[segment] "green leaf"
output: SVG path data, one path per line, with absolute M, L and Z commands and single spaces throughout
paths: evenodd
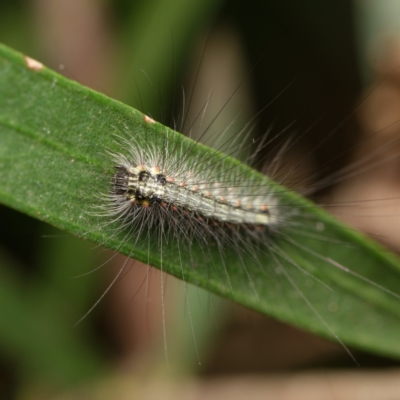
M 211 246 L 205 253 L 200 245 L 194 244 L 190 250 L 172 240 L 164 244 L 162 254 L 160 250 L 161 237 L 138 237 L 137 245 L 133 246 L 133 239 L 126 241 L 127 231 L 117 231 L 118 222 L 112 223 L 94 214 L 95 207 L 102 204 L 101 195 L 109 192 L 113 164 L 108 151 L 120 151 L 115 134 L 127 138 L 134 136 L 138 145 L 144 146 L 150 142 L 163 143 L 167 135 L 172 147 L 176 143 L 191 149 L 193 142 L 157 123 L 152 124 L 145 121 L 143 114 L 67 79 L 47 69 L 35 70 L 28 68 L 23 56 L 1 45 L 0 53 L 0 199 L 2 203 L 78 236 L 99 243 L 162 269 L 174 275 L 259 311 L 335 340 L 339 337 L 344 343 L 395 357 L 400 357 L 400 316 L 399 297 L 393 294 L 400 286 L 400 265 L 398 259 L 368 239 L 344 226 L 324 211 L 297 195 L 272 182 L 266 177 L 228 157 L 224 162 L 226 168 L 234 168 L 241 174 L 280 193 L 280 204 L 291 215 L 290 223 L 282 224 L 277 235 L 271 235 L 267 247 L 244 249 L 226 249 L 222 258 L 217 246 Z M 222 156 L 197 144 L 190 157 L 196 157 L 196 151 L 209 151 L 212 158 L 219 161 Z

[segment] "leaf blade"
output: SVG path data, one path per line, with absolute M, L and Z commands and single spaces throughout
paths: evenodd
M 132 250 L 132 242 L 126 242 L 126 232 L 117 233 L 115 224 L 108 225 L 89 211 L 102 202 L 95 195 L 108 192 L 113 166 L 107 151 L 120 151 L 115 135 L 134 136 L 139 145 L 152 141 L 160 141 L 159 137 L 167 135 L 173 143 L 187 143 L 188 149 L 192 144 L 162 125 L 147 123 L 141 113 L 67 79 L 47 69 L 35 71 L 28 68 L 21 55 L 1 45 L 0 50 L 0 202 L 74 234 L 101 244 L 162 268 L 167 272 L 259 311 L 331 338 L 337 335 L 347 343 L 394 357 L 400 357 L 400 345 L 397 339 L 400 330 L 399 299 L 381 289 L 378 285 L 394 292 L 400 285 L 400 269 L 398 260 L 371 241 L 352 231 L 306 200 L 274 184 L 267 178 L 232 160 L 226 161 L 263 185 L 272 185 L 286 206 L 306 210 L 297 221 L 302 224 L 300 229 L 284 225 L 277 238 L 272 240 L 268 250 L 260 253 L 256 261 L 245 250 L 239 258 L 236 252 L 228 250 L 223 263 L 217 248 L 209 249 L 212 259 L 209 268 L 196 268 L 191 260 L 198 259 L 200 265 L 207 265 L 207 258 L 201 248 L 193 248 L 190 257 L 184 257 L 185 250 L 177 243 L 169 243 L 160 255 L 158 240 L 151 244 L 153 252 L 148 255 L 148 244 L 145 237 Z M 317 222 L 323 226 L 323 234 L 318 233 Z M 359 274 L 372 282 L 364 281 L 353 274 Z M 210 149 L 210 157 L 220 157 Z M 196 145 L 199 151 L 207 151 L 200 145 Z

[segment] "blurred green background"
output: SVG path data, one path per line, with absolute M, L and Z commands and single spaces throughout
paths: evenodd
M 320 136 L 338 127 L 334 135 L 313 153 L 311 170 L 315 171 L 332 153 L 340 155 L 321 174 L 329 173 L 343 167 L 350 155 L 345 150 L 353 147 L 358 139 L 358 125 L 352 112 L 363 87 L 374 76 L 365 58 L 367 42 L 381 27 L 380 23 L 371 24 L 371 11 L 367 6 L 347 1 L 289 0 L 285 1 L 163 0 L 130 1 L 126 0 L 0 0 L 0 41 L 36 59 L 71 78 L 131 105 L 158 120 L 187 131 L 210 95 L 210 104 L 200 130 L 212 123 L 211 133 L 221 131 L 234 120 L 238 127 L 257 114 L 255 135 L 262 134 L 271 127 L 277 132 L 293 127 L 288 133 L 308 132 L 298 143 L 304 154 L 322 140 Z M 165 300 L 168 360 L 166 368 L 161 311 L 160 274 L 143 266 L 135 265 L 88 316 L 74 326 L 101 295 L 124 260 L 105 251 L 2 206 L 0 214 L 0 399 L 89 398 L 124 398 L 122 392 L 147 398 L 134 384 L 150 380 L 160 387 L 154 398 L 167 398 L 159 379 L 172 376 L 184 380 L 197 375 L 206 378 L 243 373 L 265 376 L 272 372 L 351 366 L 351 361 L 340 347 L 226 303 L 196 289 L 183 286 L 170 277 L 166 278 L 166 296 Z M 392 366 L 391 361 L 355 353 L 362 366 Z M 190 323 L 193 319 L 198 355 Z M 388 0 L 386 8 L 393 10 L 396 4 Z M 186 115 L 186 126 L 181 127 L 182 115 Z

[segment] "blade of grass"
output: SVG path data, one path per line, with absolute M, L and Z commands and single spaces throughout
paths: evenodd
M 104 220 L 89 213 L 101 201 L 96 195 L 108 192 L 113 166 L 106 150 L 121 151 L 114 139 L 114 133 L 124 136 L 134 135 L 136 142 L 157 141 L 168 132 L 169 141 L 182 141 L 181 136 L 156 123 L 148 124 L 141 113 L 67 79 L 47 69 L 33 70 L 28 68 L 23 56 L 1 45 L 0 53 L 0 202 L 79 236 L 120 251 L 157 267 L 161 266 L 161 256 L 156 238 L 149 253 L 147 238 L 140 238 L 135 250 L 125 239 L 126 232 L 115 233 L 115 225 L 104 225 Z M 392 291 L 400 287 L 400 269 L 398 260 L 379 246 L 341 224 L 328 214 L 295 194 L 284 190 L 280 199 L 289 206 L 311 210 L 307 213 L 324 228 L 322 240 L 290 227 L 282 227 L 282 239 L 276 243 L 280 253 L 261 254 L 257 262 L 247 253 L 242 254 L 242 259 L 232 251 L 226 251 L 225 266 L 221 264 L 217 248 L 210 248 L 210 254 L 216 255 L 209 267 L 196 268 L 188 255 L 180 265 L 177 244 L 170 243 L 162 249 L 163 270 L 182 278 L 181 266 L 186 280 L 259 311 L 330 338 L 338 336 L 346 343 L 394 357 L 400 357 L 400 313 L 399 300 L 382 289 L 343 271 L 343 266 Z M 263 185 L 276 185 L 266 177 L 228 158 L 227 162 Z M 206 261 L 200 248 L 193 246 L 192 259 Z M 317 282 L 310 274 L 326 283 L 329 288 Z M 225 279 L 225 267 L 230 280 Z

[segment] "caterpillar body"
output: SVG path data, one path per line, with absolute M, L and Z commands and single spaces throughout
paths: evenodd
M 262 187 L 255 190 L 254 182 L 249 178 L 231 173 L 229 182 L 223 174 L 224 165 L 208 154 L 197 155 L 196 160 L 188 170 L 182 162 L 190 149 L 185 149 L 181 146 L 173 149 L 175 163 L 164 158 L 172 153 L 165 142 L 164 153 L 154 146 L 140 148 L 134 140 L 125 147 L 127 155 L 115 154 L 114 159 L 117 171 L 113 178 L 110 202 L 114 214 L 119 215 L 125 224 L 152 223 L 154 219 L 159 221 L 165 215 L 170 217 L 170 222 L 164 226 L 166 230 L 173 231 L 173 235 L 190 238 L 205 239 L 210 235 L 216 239 L 223 240 L 220 233 L 211 228 L 218 225 L 221 229 L 245 229 L 249 231 L 264 231 L 279 224 L 279 210 L 276 197 Z

